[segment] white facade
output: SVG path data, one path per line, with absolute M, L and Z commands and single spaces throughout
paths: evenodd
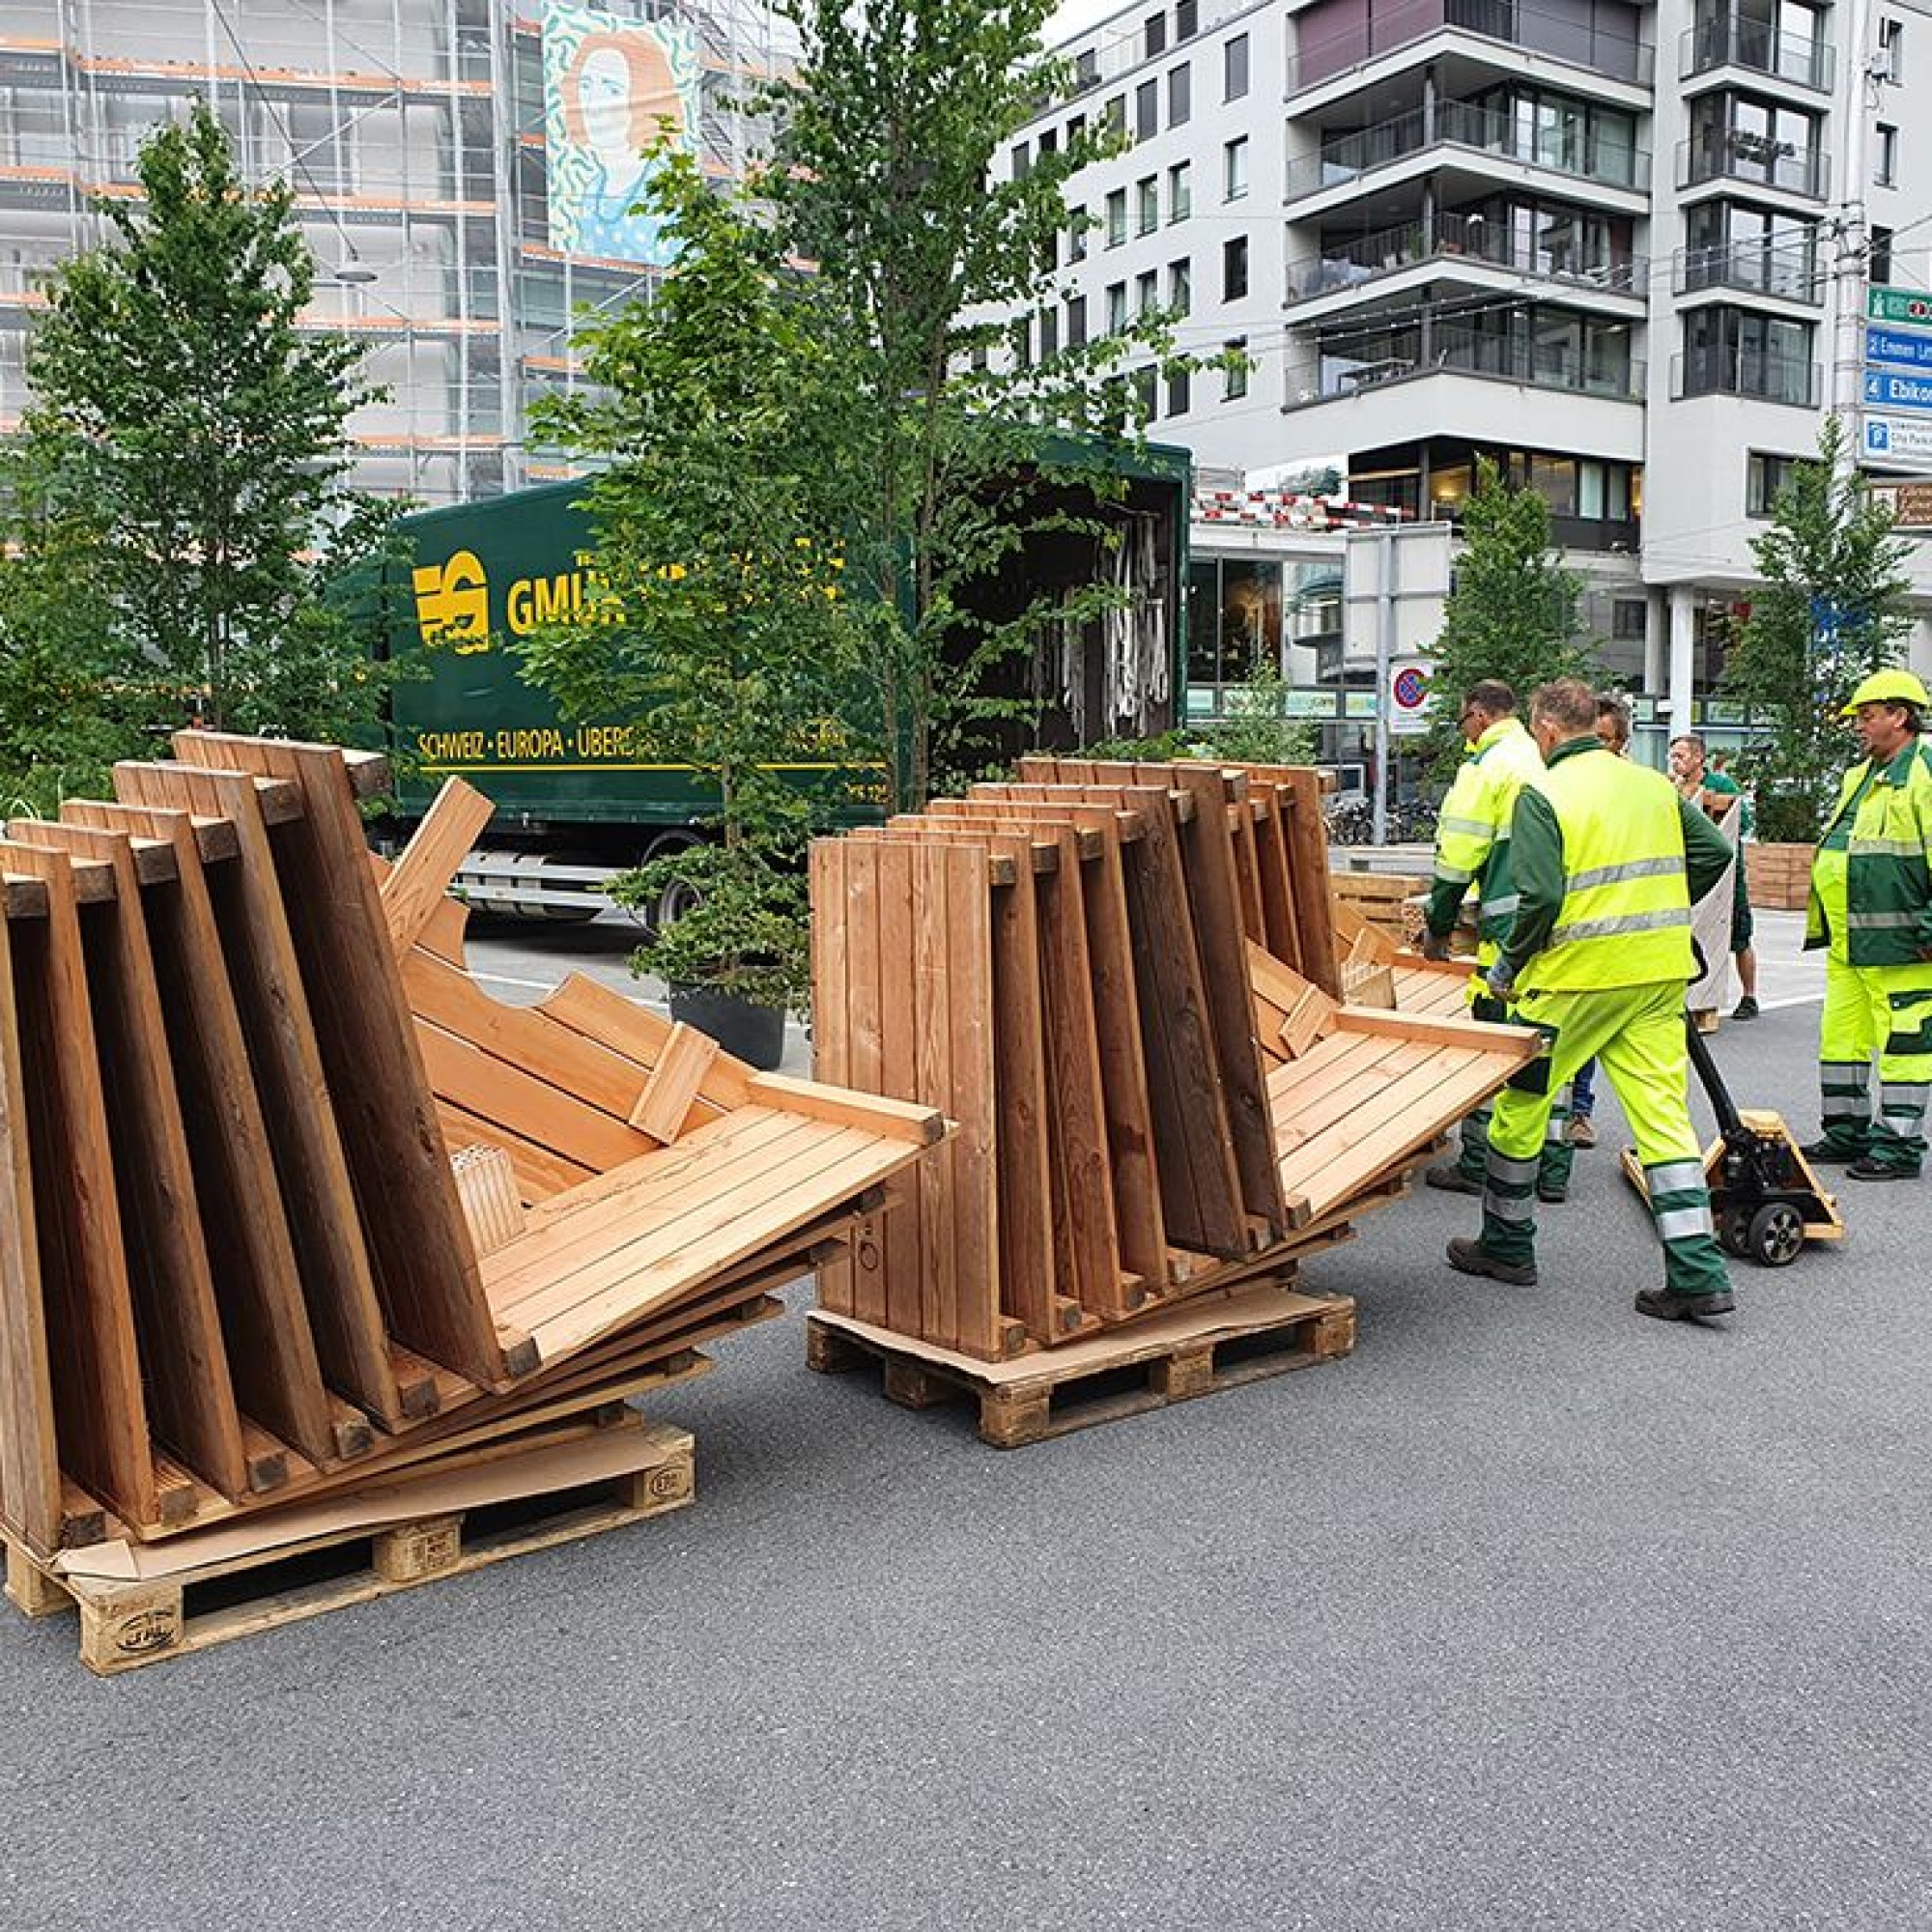
M 1858 403 L 1865 280 L 1925 289 L 1932 262 L 1932 14 L 1920 0 L 1146 0 L 1067 44 L 1083 84 L 1027 129 L 1014 166 L 1078 117 L 1110 116 L 1137 138 L 1131 151 L 1084 172 L 1068 195 L 1100 221 L 1043 292 L 1057 331 L 1187 290 L 1180 343 L 1202 354 L 1238 343 L 1255 364 L 1243 383 L 1209 372 L 1159 388 L 1151 435 L 1193 448 L 1200 463 L 1247 473 L 1331 463 L 1348 497 L 1426 516 L 1456 512 L 1483 452 L 1549 499 L 1558 536 L 1590 582 L 1592 628 L 1608 640 L 1610 667 L 1659 700 L 1645 714 L 1685 729 L 1714 692 L 1721 616 L 1749 595 L 1750 549 L 1783 463 L 1812 451 L 1822 410 Z M 1915 568 L 1932 610 L 1932 543 Z M 1932 636 L 1921 622 L 1914 658 L 1932 659 Z

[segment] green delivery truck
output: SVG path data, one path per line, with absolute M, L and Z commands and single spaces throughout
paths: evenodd
M 691 770 L 641 756 L 630 720 L 565 721 L 548 696 L 523 681 L 518 640 L 582 609 L 587 595 L 584 554 L 593 538 L 580 481 L 569 480 L 404 518 L 403 584 L 391 584 L 389 653 L 417 656 L 420 674 L 398 682 L 391 696 L 391 741 L 404 755 L 400 833 L 410 830 L 445 778 L 459 774 L 495 801 L 497 813 L 456 882 L 477 907 L 535 919 L 591 919 L 607 904 L 602 888 L 610 873 L 702 837 L 717 799 Z M 1032 744 L 1062 749 L 1106 736 L 1145 736 L 1173 724 L 1183 687 L 1187 523 L 1192 474 L 1187 451 L 1150 444 L 1123 460 L 1127 494 L 1102 513 L 1122 530 L 1117 549 L 1068 531 L 1034 534 L 983 592 L 988 614 L 1019 610 L 1043 587 L 1085 585 L 1103 574 L 1132 593 L 1131 606 L 1085 626 L 1083 636 L 1045 639 L 1033 661 L 1005 673 L 1043 701 L 1034 732 L 999 748 L 1014 753 Z M 830 762 L 796 766 L 801 783 L 839 778 Z M 866 774 L 845 774 L 840 787 L 865 810 Z

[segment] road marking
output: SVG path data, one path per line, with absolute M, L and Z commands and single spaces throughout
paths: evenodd
M 469 975 L 473 979 L 512 986 L 545 992 L 555 990 L 561 983 L 560 980 L 538 981 L 492 973 L 471 968 Z

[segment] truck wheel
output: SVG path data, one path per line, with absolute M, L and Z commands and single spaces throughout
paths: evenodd
M 1759 1208 L 1751 1218 L 1748 1240 L 1751 1254 L 1761 1264 L 1774 1267 L 1786 1265 L 1795 1261 L 1802 1250 L 1804 1238 L 1803 1218 L 1797 1208 L 1786 1203 L 1775 1203 Z
M 673 922 L 696 903 L 696 895 L 691 887 L 681 882 L 673 882 L 648 902 L 628 907 L 628 916 L 647 932 L 653 934 Z M 693 848 L 703 841 L 690 834 L 668 833 L 652 841 L 640 857 L 640 864 Z

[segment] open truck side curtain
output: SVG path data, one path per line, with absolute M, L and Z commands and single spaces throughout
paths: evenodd
M 655 761 L 639 748 L 631 719 L 572 723 L 522 677 L 521 639 L 585 608 L 592 594 L 584 558 L 595 538 L 575 479 L 403 518 L 405 594 L 393 597 L 389 654 L 418 656 L 421 674 L 397 682 L 390 700 L 392 741 L 404 756 L 401 831 L 411 827 L 447 776 L 462 775 L 493 798 L 497 814 L 458 881 L 473 904 L 541 918 L 589 918 L 602 906 L 601 882 L 611 872 L 698 838 L 718 806 L 715 791 L 688 767 Z M 1057 750 L 1103 735 L 1142 735 L 1167 729 L 1178 714 L 1185 663 L 1184 595 L 1192 463 L 1186 451 L 1151 444 L 1122 460 L 1127 495 L 1101 514 L 1123 530 L 1119 554 L 1104 555 L 1094 539 L 1059 530 L 1036 535 L 981 593 L 983 615 L 1017 613 L 1042 586 L 1077 586 L 1123 570 L 1143 597 L 1135 612 L 1090 627 L 1079 651 L 1067 653 L 1059 638 L 1042 640 L 1038 662 L 1005 670 L 1015 691 L 1044 694 L 1048 701 L 1035 731 L 996 749 L 1015 753 L 1034 743 Z M 876 775 L 841 769 L 836 752 L 795 764 L 799 783 L 837 782 L 862 813 L 884 802 Z

